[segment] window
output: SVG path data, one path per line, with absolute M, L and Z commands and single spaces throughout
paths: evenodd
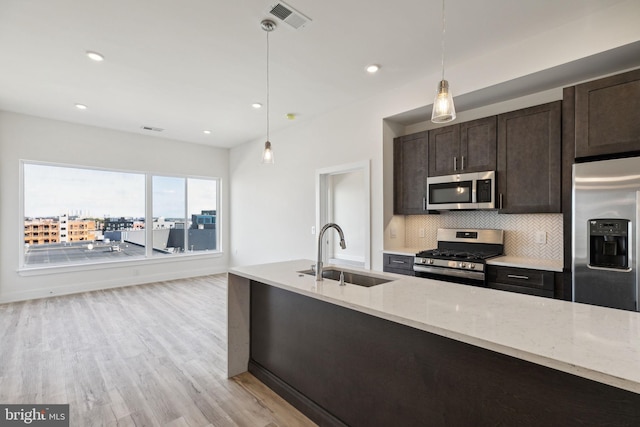
M 154 255 L 204 252 L 217 250 L 217 201 L 218 185 L 216 180 L 208 179 L 153 176 L 153 215 Z
M 152 175 L 143 173 L 104 170 L 26 162 L 22 162 L 23 180 L 24 253 L 22 267 L 34 267 L 83 264 L 213 252 L 219 251 L 218 223 L 217 219 L 219 187 L 219 179 Z M 151 212 L 146 216 L 147 199 L 151 202 Z M 52 231 L 45 235 L 42 230 Z

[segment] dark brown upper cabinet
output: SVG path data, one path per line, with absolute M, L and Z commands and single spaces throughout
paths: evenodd
M 426 214 L 426 182 L 428 167 L 428 136 L 427 131 L 400 137 L 394 139 L 394 214 Z
M 561 160 L 562 156 L 561 137 L 561 100 L 550 103 L 498 115 L 497 192 L 497 203 L 501 213 L 561 213 Z
M 581 84 L 575 87 L 575 140 L 576 158 L 608 155 L 629 152 L 640 151 L 640 69 L 629 72 Z
M 489 117 L 444 127 L 429 131 L 429 176 L 437 176 L 471 172 L 491 171 L 496 169 L 496 116 Z

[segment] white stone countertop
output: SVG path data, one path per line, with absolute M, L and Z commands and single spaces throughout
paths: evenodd
M 559 272 L 563 272 L 563 261 L 561 260 L 539 259 L 533 258 L 506 256 L 501 256 L 487 260 L 487 264 L 491 265 L 513 267 L 540 270 Z
M 559 272 L 563 271 L 563 260 L 542 259 L 525 257 L 503 256 L 498 257 L 487 260 L 487 264 L 493 265 L 522 268 L 541 270 Z M 410 256 L 414 255 L 424 249 L 410 248 L 403 248 L 383 250 L 383 253 L 390 254 Z
M 400 248 L 385 250 L 381 251 L 386 254 L 404 255 L 407 256 L 414 256 L 419 252 L 420 252 L 427 249 L 401 247 L 403 248 Z
M 390 282 L 369 288 L 353 285 L 339 286 L 338 282 L 327 279 L 317 283 L 313 276 L 299 274 L 298 271 L 308 269 L 313 262 L 307 259 L 268 264 L 232 268 L 229 273 L 244 279 L 253 280 L 436 334 L 447 337 L 634 392 L 640 394 L 640 313 L 545 298 L 407 276 L 354 269 L 344 269 L 394 279 Z M 238 299 L 239 303 L 234 303 L 236 289 L 229 289 L 231 301 L 240 308 L 230 307 L 229 319 L 233 319 L 235 315 L 232 311 L 248 310 L 248 298 Z M 233 341 L 236 328 L 229 326 L 229 334 Z M 246 330 L 246 315 L 238 322 Z M 230 288 L 241 282 L 229 280 Z M 244 341 L 243 345 L 248 346 L 247 337 L 241 337 Z

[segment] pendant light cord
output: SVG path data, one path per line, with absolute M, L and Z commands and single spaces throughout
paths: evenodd
M 445 46 L 445 0 L 443 0 L 442 3 L 442 38 L 441 42 L 442 48 L 441 62 L 442 68 L 442 79 L 440 80 L 444 80 L 444 68 Z
M 267 48 L 266 79 L 266 97 L 267 109 L 266 116 L 267 124 L 266 122 L 267 132 L 267 141 L 270 141 L 269 134 L 269 130 L 270 118 L 269 113 L 270 109 L 270 105 L 269 76 L 269 31 L 267 31 L 267 36 L 266 40 Z

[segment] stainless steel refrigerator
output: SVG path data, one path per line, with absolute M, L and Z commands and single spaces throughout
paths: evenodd
M 573 169 L 573 287 L 574 301 L 627 310 L 638 311 L 638 299 L 639 291 L 637 258 L 640 253 L 639 227 L 640 221 L 640 157 L 635 157 L 574 164 Z

